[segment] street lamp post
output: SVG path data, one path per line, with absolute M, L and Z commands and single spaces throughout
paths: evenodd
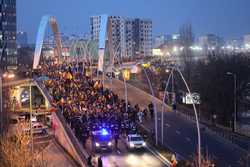
M 201 167 L 201 142 L 200 129 L 198 116 L 196 108 L 193 97 L 191 96 L 193 108 L 195 113 L 196 122 L 198 142 L 198 167 Z M 184 82 L 185 85 L 189 93 L 190 95 L 191 93 L 191 92 L 185 79 L 184 78 L 184 77 L 179 69 L 177 67 L 176 71 L 177 70 L 181 77 Z
M 231 72 L 228 72 L 225 74 L 233 76 L 234 80 L 234 125 L 233 129 L 235 133 L 237 129 L 236 130 L 237 122 L 237 91 L 236 93 L 237 89 L 237 75 L 236 74 Z
M 164 95 L 162 100 L 162 104 L 161 119 L 161 138 L 162 146 L 164 143 L 164 107 L 166 95 L 165 91 L 166 93 L 167 89 L 170 79 L 173 74 L 173 70 L 172 70 L 169 76 L 165 86 Z M 167 73 L 170 71 L 166 71 Z
M 155 96 L 152 85 L 147 73 L 145 68 L 143 66 L 142 69 L 143 70 L 145 75 L 147 79 L 147 81 L 149 85 L 151 93 L 153 97 L 153 105 L 154 109 L 155 121 L 155 141 L 157 147 L 158 144 L 158 121 L 157 123 L 158 119 L 157 108 L 156 103 Z
M 124 69 L 122 72 L 123 81 L 124 81 L 125 96 L 126 112 L 128 112 L 128 93 L 127 82 L 130 78 L 130 73 L 129 69 Z
M 172 97 L 171 102 L 172 100 L 172 105 L 175 105 L 175 99 L 174 86 L 174 74 L 172 72 Z
M 200 129 L 198 116 L 196 108 L 193 97 L 191 96 L 192 103 L 195 115 L 196 123 L 197 132 L 198 144 L 198 167 L 202 166 L 201 165 L 201 142 Z M 187 90 L 190 95 L 191 93 L 191 92 L 187 83 L 182 73 L 179 68 L 175 67 L 172 67 L 172 73 L 174 69 L 177 73 L 178 72 L 181 77 L 181 78 L 184 83 Z M 166 91 L 163 93 L 166 94 Z M 168 84 L 167 82 L 166 87 Z M 167 88 L 164 89 L 167 90 Z

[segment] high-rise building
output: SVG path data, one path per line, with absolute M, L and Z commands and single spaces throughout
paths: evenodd
M 16 38 L 16 0 L 1 0 L 0 9 L 0 52 L 1 68 L 8 69 L 16 69 L 17 67 L 17 57 Z
M 240 51 L 241 48 L 244 43 L 242 38 L 236 38 L 232 39 L 229 39 L 225 41 L 225 44 L 224 49 L 225 47 L 227 51 L 235 51 L 233 52 L 238 51 Z
M 198 45 L 203 48 L 204 53 L 205 52 L 214 51 L 218 51 L 221 47 L 223 44 L 223 39 L 218 36 L 214 34 L 206 34 L 208 35 L 200 36 L 198 39 Z
M 111 22 L 112 32 L 112 45 L 115 56 L 123 57 L 144 56 L 152 56 L 152 21 L 149 19 L 140 19 L 136 18 L 136 19 L 122 17 L 120 16 L 111 16 L 107 17 L 109 18 Z M 99 15 L 101 16 L 93 16 L 90 18 L 91 36 L 92 40 L 99 40 L 99 36 L 101 20 L 104 15 Z
M 27 33 L 22 31 L 18 31 L 20 32 L 17 32 L 17 41 L 16 39 L 17 44 L 17 48 L 26 47 L 28 44 L 28 40 Z
M 161 35 L 154 38 L 154 48 L 158 48 L 159 47 L 165 43 L 165 36 L 163 35 Z
M 180 27 L 179 32 L 179 34 L 175 34 L 178 36 L 175 37 L 177 41 L 178 39 L 180 40 L 180 44 L 184 47 L 184 50 L 188 51 L 190 46 L 192 46 L 194 41 L 194 36 L 192 28 L 192 25 L 190 24 L 184 24 Z M 174 40 L 174 35 L 173 38 Z
M 101 15 L 99 16 L 93 16 L 90 18 L 91 34 L 91 39 L 97 41 L 99 41 L 99 36 L 101 24 L 101 20 L 105 17 L 107 17 L 109 18 L 111 22 L 112 32 L 112 45 L 115 56 L 119 56 L 119 57 L 125 54 L 125 45 L 124 34 L 125 36 L 124 27 L 125 19 L 119 16 L 113 16 Z M 105 31 L 107 31 L 106 29 Z
M 149 19 L 131 19 L 127 18 L 125 22 L 125 29 L 126 49 L 126 56 L 130 57 L 137 56 L 144 56 L 142 57 L 148 56 L 152 56 L 152 21 Z

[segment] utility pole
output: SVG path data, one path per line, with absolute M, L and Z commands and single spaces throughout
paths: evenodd
M 155 124 L 155 145 L 158 146 L 158 119 L 157 108 L 156 103 L 155 96 L 151 81 L 150 80 L 145 68 L 143 66 L 142 69 L 143 70 L 145 75 L 147 79 L 148 84 L 150 88 L 151 93 L 153 98 L 153 106 L 154 110 Z

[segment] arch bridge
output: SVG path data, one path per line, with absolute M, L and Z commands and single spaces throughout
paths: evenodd
M 112 27 L 110 18 L 106 15 L 101 15 L 100 26 L 99 38 L 98 45 L 98 70 L 100 71 L 104 71 L 105 66 L 109 67 L 114 65 L 114 53 L 112 45 Z M 41 57 L 41 55 L 46 29 L 49 25 L 51 28 L 53 32 L 56 46 L 55 51 L 55 58 L 56 56 L 58 62 L 61 63 L 63 58 L 62 55 L 62 45 L 61 38 L 56 18 L 50 15 L 45 15 L 41 19 L 36 39 L 36 43 L 34 56 L 33 63 L 33 69 L 38 69 Z M 104 55 L 105 57 L 106 53 L 109 53 L 109 59 L 107 64 L 105 64 L 105 60 Z

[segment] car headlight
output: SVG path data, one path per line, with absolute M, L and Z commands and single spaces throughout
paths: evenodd
M 99 147 L 101 145 L 99 143 L 95 143 L 96 147 Z
M 146 146 L 146 143 L 144 142 L 141 144 L 144 146 Z
M 134 144 L 132 143 L 130 143 L 130 147 L 134 147 Z
M 108 142 L 108 146 L 112 146 L 112 142 Z

